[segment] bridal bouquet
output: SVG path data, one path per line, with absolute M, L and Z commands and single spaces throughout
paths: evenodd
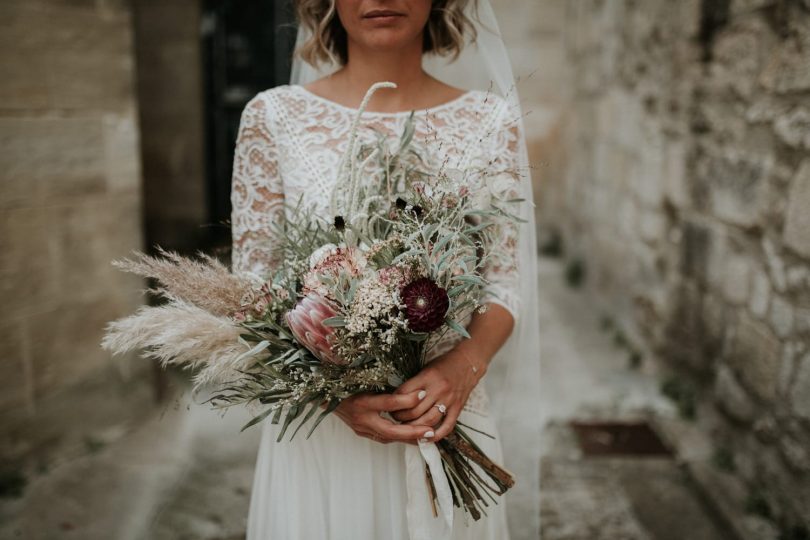
M 121 268 L 158 281 L 157 292 L 168 300 L 158 307 L 143 307 L 130 317 L 110 323 L 102 345 L 116 353 L 142 348 L 165 364 L 181 364 L 196 369 L 195 385 L 218 384 L 211 401 L 215 405 L 254 404 L 263 408 L 245 427 L 265 420 L 280 424 L 279 441 L 288 433 L 292 439 L 305 425 L 307 437 L 344 398 L 363 392 L 390 392 L 422 369 L 439 340 L 449 331 L 470 337 L 460 322 L 476 310 L 483 310 L 484 267 L 505 255 L 499 241 L 499 228 L 520 219 L 509 210 L 518 200 L 489 180 L 515 171 L 426 171 L 419 154 L 410 147 L 414 133 L 413 114 L 393 151 L 383 136 L 374 144 L 358 144 L 357 135 L 358 113 L 332 196 L 329 222 L 300 203 L 290 207 L 270 246 L 281 262 L 267 275 L 233 274 L 211 257 L 194 260 L 161 250 L 159 258 L 139 254 L 136 259 L 115 262 Z M 476 520 L 487 505 L 513 485 L 513 476 L 486 456 L 468 434 L 471 427 L 458 423 L 454 431 L 436 444 L 454 505 L 462 507 Z M 435 516 L 436 487 L 435 470 L 425 468 Z M 371 88 L 359 110 L 363 111 L 375 89 L 393 84 L 379 83 Z M 480 191 L 468 187 L 474 174 L 483 181 Z

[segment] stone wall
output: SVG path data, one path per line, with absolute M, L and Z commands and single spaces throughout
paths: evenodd
M 33 416 L 42 400 L 113 364 L 99 345 L 105 322 L 130 312 L 142 302 L 140 282 L 114 269 L 109 262 L 141 246 L 140 173 L 131 14 L 125 1 L 67 2 L 56 0 L 4 0 L 0 5 L 0 153 L 0 339 L 0 412 L 3 418 Z
M 738 472 L 749 482 L 754 497 L 785 527 L 810 516 L 810 377 L 810 3 L 802 0 L 574 0 L 566 2 L 556 27 L 565 51 L 565 65 L 556 71 L 559 91 L 547 106 L 557 111 L 553 136 L 541 153 L 549 162 L 538 185 L 538 215 L 544 227 L 561 232 L 568 257 L 586 270 L 588 290 L 600 300 L 601 310 L 622 323 L 630 335 L 691 380 L 727 417 L 716 435 L 717 445 L 730 451 Z

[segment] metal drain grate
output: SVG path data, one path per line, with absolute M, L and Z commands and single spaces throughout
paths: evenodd
M 569 424 L 575 433 L 581 450 L 587 456 L 672 456 L 672 452 L 663 442 L 654 430 L 645 422 L 587 422 L 573 421 Z

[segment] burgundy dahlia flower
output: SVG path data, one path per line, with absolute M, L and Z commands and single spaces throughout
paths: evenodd
M 449 298 L 445 289 L 441 288 L 432 280 L 428 278 L 419 278 L 405 286 L 400 293 L 406 308 L 406 316 L 410 329 L 417 332 L 430 332 L 439 328 L 443 323 L 445 315 L 449 307 Z

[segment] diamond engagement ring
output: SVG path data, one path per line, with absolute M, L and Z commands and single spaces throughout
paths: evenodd
M 446 414 L 447 409 L 445 405 L 441 403 L 437 403 L 439 404 L 435 404 L 439 411 L 442 415 Z

